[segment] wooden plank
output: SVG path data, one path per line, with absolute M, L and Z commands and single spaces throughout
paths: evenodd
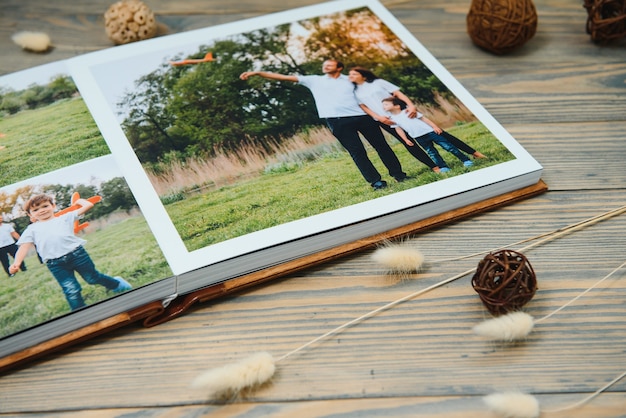
M 626 184 L 626 171 L 620 161 L 626 160 L 626 146 L 624 146 L 624 132 L 626 132 L 626 121 L 606 122 L 605 121 L 570 123 L 559 121 L 552 123 L 542 123 L 541 125 L 512 123 L 505 127 L 544 167 L 543 177 L 552 190 L 574 190 L 585 189 L 606 190 L 608 194 L 613 189 Z

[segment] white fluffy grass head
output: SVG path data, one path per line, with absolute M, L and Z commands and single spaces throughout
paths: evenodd
M 526 338 L 532 330 L 534 326 L 534 320 L 532 316 L 521 311 L 517 311 L 487 320 L 473 327 L 474 333 L 487 339 L 498 341 L 512 341 Z
M 500 393 L 496 393 L 485 396 L 483 400 L 489 409 L 500 418 L 536 418 L 540 416 L 540 408 L 537 399 L 531 395 L 519 392 L 504 392 Z
M 424 263 L 424 256 L 420 251 L 405 244 L 401 243 L 397 244 L 393 243 L 387 243 L 376 249 L 372 255 L 372 259 L 377 263 L 385 267 L 392 273 L 406 274 L 420 271 Z
M 236 397 L 244 391 L 257 388 L 270 381 L 276 370 L 274 358 L 268 352 L 258 352 L 247 357 L 235 363 L 229 364 L 216 368 L 208 370 L 196 377 L 191 383 L 191 387 L 205 390 L 209 399 L 218 400 L 223 400 L 232 399 Z
M 45 33 L 41 32 L 21 31 L 23 32 L 18 32 L 12 35 L 12 39 L 15 43 L 23 48 L 23 49 L 36 52 L 44 52 L 48 50 L 51 46 L 51 42 L 50 37 Z

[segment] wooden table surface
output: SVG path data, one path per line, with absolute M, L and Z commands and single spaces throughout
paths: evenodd
M 543 410 L 567 407 L 587 397 L 626 370 L 626 268 L 544 322 L 521 344 L 496 344 L 476 338 L 470 327 L 489 317 L 466 277 L 393 307 L 316 344 L 278 364 L 278 373 L 270 385 L 224 405 L 208 404 L 204 392 L 189 388 L 190 381 L 204 370 L 237 360 L 254 352 L 266 350 L 277 357 L 354 318 L 439 281 L 476 266 L 477 259 L 427 265 L 423 273 L 401 278 L 389 276 L 371 258 L 371 250 L 321 265 L 198 308 L 183 317 L 150 329 L 132 325 L 70 348 L 0 376 L 0 414 L 18 416 L 93 417 L 129 416 L 148 417 L 200 416 L 259 417 L 491 417 L 481 398 L 492 392 L 517 389 L 536 396 Z M 539 22 L 536 36 L 523 47 L 506 56 L 496 56 L 472 46 L 464 24 L 470 1 L 385 0 L 384 4 L 546 168 L 543 178 L 551 189 L 545 194 L 408 238 L 430 260 L 490 249 L 562 227 L 626 204 L 626 41 L 603 46 L 593 44 L 585 30 L 587 15 L 582 0 L 536 0 Z M 111 3 L 101 0 L 3 0 L 0 15 L 0 75 L 112 45 L 104 33 L 103 14 Z M 621 264 L 626 256 L 626 215 L 619 216 L 534 248 L 526 253 L 537 273 L 539 290 L 524 310 L 538 319 L 566 303 Z M 174 33 L 317 3 L 313 0 L 262 1 L 189 0 L 181 1 L 149 0 L 164 33 Z M 562 413 L 541 413 L 546 417 L 626 417 L 626 377 L 586 404 Z M 57 48 L 46 54 L 25 53 L 9 39 L 13 33 L 23 30 L 46 31 Z

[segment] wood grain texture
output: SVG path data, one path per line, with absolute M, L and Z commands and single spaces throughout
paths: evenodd
M 626 369 L 626 274 L 623 270 L 542 324 L 523 343 L 497 344 L 482 341 L 471 333 L 471 327 L 489 316 L 471 287 L 469 275 L 369 318 L 278 363 L 278 373 L 270 385 L 225 405 L 210 405 L 201 391 L 189 389 L 189 382 L 202 370 L 231 362 L 256 351 L 267 350 L 277 357 L 363 314 L 475 266 L 479 258 L 438 264 L 439 259 L 495 248 L 559 228 L 626 204 L 626 41 L 598 47 L 584 31 L 586 14 L 581 1 L 536 0 L 539 24 L 536 36 L 516 52 L 499 58 L 473 46 L 465 30 L 465 17 L 470 4 L 460 0 L 441 2 L 387 0 L 390 10 L 545 167 L 544 179 L 551 189 L 546 194 L 406 238 L 407 243 L 421 249 L 429 263 L 421 273 L 402 277 L 390 276 L 371 260 L 371 249 L 292 274 L 286 277 L 192 309 L 187 315 L 150 329 L 130 325 L 45 358 L 0 377 L 0 414 L 15 416 L 98 417 L 129 416 L 147 417 L 200 416 L 248 417 L 392 417 L 490 418 L 480 398 L 495 391 L 517 389 L 536 394 L 543 409 L 572 405 L 604 385 Z M 111 45 L 104 32 L 102 15 L 111 2 L 98 0 L 51 2 L 31 0 L 4 0 L 0 21 L 0 75 Z M 539 290 L 525 310 L 538 319 L 574 298 L 625 260 L 626 248 L 626 215 L 619 216 L 525 252 L 537 273 Z M 222 0 L 152 1 L 147 2 L 157 15 L 163 33 L 175 33 L 315 3 L 311 0 L 226 2 Z M 584 406 L 545 417 L 626 417 L 626 380 L 622 380 Z M 25 53 L 10 41 L 10 35 L 19 30 L 41 30 L 49 33 L 58 47 L 48 54 Z

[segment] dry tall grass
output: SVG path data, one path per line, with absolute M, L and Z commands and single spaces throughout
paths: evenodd
M 298 134 L 279 143 L 274 141 L 266 145 L 267 150 L 248 144 L 243 146 L 235 152 L 219 152 L 213 157 L 209 159 L 189 159 L 172 163 L 167 171 L 159 174 L 148 173 L 152 185 L 160 196 L 164 196 L 179 193 L 190 190 L 198 190 L 209 187 L 219 187 L 231 183 L 235 180 L 255 175 L 264 171 L 267 166 L 284 162 L 296 155 L 306 153 L 319 148 L 338 150 L 339 146 L 336 140 L 326 127 L 318 127 L 307 132 Z
M 319 127 L 295 135 L 280 142 L 267 143 L 266 150 L 248 144 L 241 147 L 235 152 L 217 152 L 215 156 L 209 159 L 197 158 L 174 162 L 166 169 L 158 173 L 148 172 L 149 179 L 159 196 L 170 196 L 186 192 L 196 192 L 206 188 L 219 187 L 229 184 L 236 180 L 256 175 L 265 171 L 270 167 L 297 163 L 335 152 L 341 149 L 337 140 L 326 127 Z M 459 101 L 450 102 L 438 94 L 436 97 L 437 105 L 418 105 L 418 110 L 443 128 L 452 126 L 459 121 L 469 122 L 475 120 L 474 115 Z
M 454 126 L 458 122 L 471 122 L 476 120 L 476 116 L 457 99 L 450 101 L 441 96 L 438 92 L 435 95 L 436 106 L 431 104 L 425 105 L 417 105 L 418 111 L 444 129 Z

